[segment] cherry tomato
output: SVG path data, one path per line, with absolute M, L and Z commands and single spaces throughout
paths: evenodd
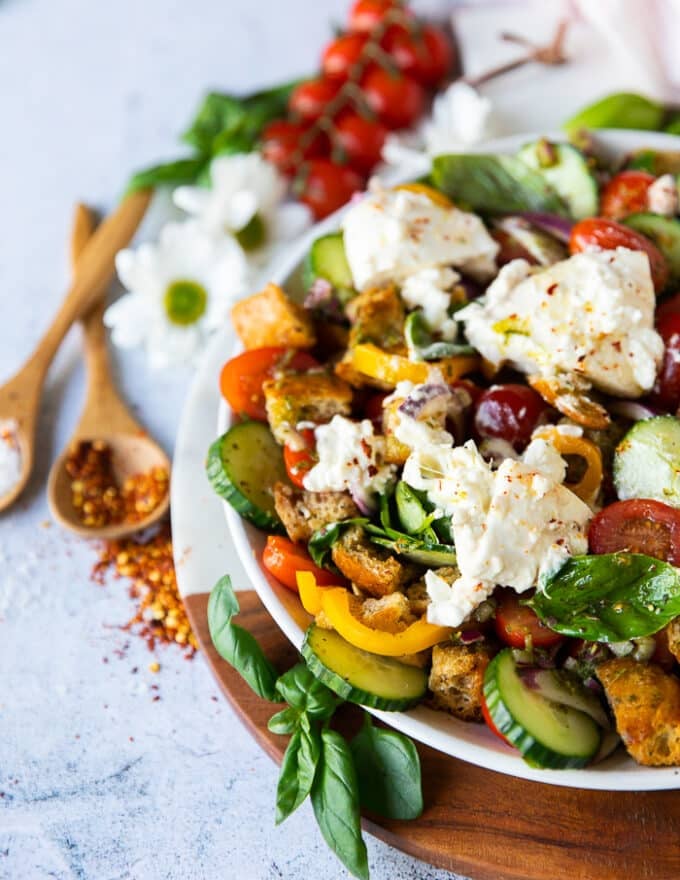
M 514 648 L 525 649 L 528 639 L 532 646 L 542 648 L 550 647 L 563 641 L 564 637 L 543 624 L 533 610 L 525 605 L 521 605 L 519 595 L 511 589 L 498 591 L 498 603 L 495 616 L 495 627 L 498 637 L 506 644 Z
M 329 571 L 316 566 L 306 550 L 285 537 L 276 535 L 269 535 L 267 540 L 262 559 L 264 567 L 278 580 L 285 586 L 298 593 L 296 577 L 296 571 L 307 571 L 313 573 L 318 584 L 325 586 L 339 585 L 344 582 L 343 578 Z
M 244 414 L 254 420 L 267 421 L 264 394 L 262 388 L 264 381 L 273 376 L 277 369 L 285 369 L 303 371 L 318 366 L 318 362 L 306 352 L 280 347 L 265 347 L 247 351 L 231 359 L 224 364 L 220 377 L 220 387 L 222 395 L 236 414 Z
M 532 254 L 509 233 L 505 230 L 501 229 L 495 229 L 490 232 L 492 238 L 499 244 L 500 249 L 496 257 L 496 261 L 499 267 L 503 266 L 515 259 L 523 259 L 532 264 L 536 264 L 537 260 Z
M 363 408 L 364 417 L 370 419 L 373 424 L 376 433 L 383 433 L 383 403 L 390 392 L 381 393 L 377 392 L 370 395 L 364 403 Z
M 680 404 L 680 313 L 668 312 L 657 321 L 657 330 L 665 343 L 664 357 L 652 392 L 650 396 L 650 401 L 653 405 L 657 405 L 668 411 L 676 412 Z
M 389 128 L 397 129 L 409 127 L 422 115 L 425 104 L 425 93 L 421 85 L 411 78 L 401 74 L 393 74 L 377 66 L 371 66 L 365 73 L 361 85 L 367 101 L 383 123 Z
M 624 551 L 643 554 L 666 561 L 676 566 L 680 565 L 680 510 L 651 499 L 633 499 L 615 502 L 602 509 L 592 520 L 589 529 L 589 545 L 592 553 L 600 554 Z
M 307 428 L 300 431 L 304 444 L 300 449 L 292 448 L 288 443 L 284 447 L 284 461 L 288 475 L 292 483 L 298 487 L 304 489 L 304 477 L 316 463 L 318 459 L 315 452 L 315 431 L 311 428 Z
M 340 84 L 336 81 L 324 78 L 305 81 L 294 89 L 289 98 L 289 108 L 291 112 L 306 120 L 313 121 L 323 114 L 327 105 L 337 94 Z
M 496 726 L 491 717 L 484 694 L 482 692 L 481 699 L 481 709 L 484 720 L 490 731 L 506 744 L 512 747 L 512 745 Z
M 349 200 L 353 193 L 363 189 L 363 179 L 356 171 L 345 165 L 341 165 L 325 159 L 314 159 L 305 164 L 303 186 L 299 199 L 310 208 L 317 219 L 321 219 L 339 208 Z
M 659 325 L 663 319 L 672 314 L 680 314 L 680 293 L 676 293 L 667 299 L 662 303 L 657 305 L 655 314 L 657 325 Z
M 649 187 L 656 179 L 653 175 L 643 171 L 633 170 L 626 170 L 615 175 L 606 185 L 601 195 L 601 212 L 602 216 L 618 220 L 634 213 L 647 211 L 647 191 Z
M 388 133 L 386 127 L 376 120 L 369 120 L 357 113 L 342 113 L 335 123 L 335 139 L 346 155 L 347 160 L 359 173 L 368 174 L 380 160 L 383 145 Z
M 348 21 L 350 30 L 355 32 L 370 33 L 385 17 L 388 12 L 397 8 L 399 4 L 394 0 L 357 0 L 351 8 Z M 404 15 L 410 15 L 406 10 L 402 10 Z
M 662 291 L 668 280 L 668 267 L 665 259 L 656 246 L 645 236 L 612 220 L 597 217 L 580 220 L 572 229 L 569 244 L 570 253 L 575 254 L 593 248 L 608 250 L 622 247 L 645 252 L 649 259 L 651 274 L 656 292 Z
M 281 171 L 286 174 L 293 174 L 297 166 L 302 160 L 324 155 L 327 151 L 327 144 L 324 136 L 320 133 L 309 139 L 307 126 L 283 120 L 271 122 L 263 131 L 261 137 L 261 151 L 264 158 L 276 166 Z M 305 146 L 300 145 L 304 138 Z
M 367 38 L 364 34 L 356 33 L 348 33 L 340 36 L 327 45 L 322 56 L 322 70 L 325 76 L 330 79 L 343 81 L 348 78 L 350 70 L 359 60 L 362 54 Z
M 523 450 L 531 440 L 532 432 L 548 410 L 542 397 L 530 387 L 518 384 L 493 385 L 477 398 L 474 419 L 474 430 L 480 439 L 493 438 L 501 438 L 511 444 L 518 452 Z
M 421 30 L 411 33 L 404 27 L 396 26 L 389 28 L 383 41 L 384 48 L 388 51 L 402 72 L 412 77 L 424 87 L 435 88 L 446 76 L 452 68 L 454 55 L 452 43 L 441 28 L 430 25 L 424 25 Z

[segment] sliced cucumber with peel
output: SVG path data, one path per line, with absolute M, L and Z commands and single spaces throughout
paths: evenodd
M 335 289 L 342 302 L 346 302 L 355 295 L 351 271 L 346 256 L 342 232 L 335 232 L 323 236 L 315 240 L 304 263 L 303 270 L 303 281 L 305 289 L 309 289 L 318 278 L 326 279 Z
M 647 237 L 656 245 L 666 259 L 672 280 L 680 280 L 680 221 L 676 219 L 649 212 L 643 212 L 630 215 L 623 220 L 624 224 Z
M 614 455 L 613 476 L 618 498 L 624 500 L 640 498 L 657 500 L 673 507 L 680 507 L 680 419 L 670 414 L 642 420 L 633 425 L 617 446 Z
M 493 723 L 508 741 L 518 749 L 526 761 L 536 767 L 555 769 L 577 768 L 585 766 L 598 752 L 601 740 L 601 729 L 589 714 L 545 696 L 538 690 L 532 690 L 523 683 L 510 649 L 504 649 L 492 660 L 485 673 L 484 698 Z
M 227 501 L 245 518 L 260 528 L 280 531 L 281 524 L 274 505 L 273 490 L 275 483 L 288 481 L 282 452 L 266 424 L 255 421 L 246 421 L 235 425 L 213 443 L 209 449 L 206 466 L 208 477 L 215 492 Z
M 423 699 L 427 689 L 427 675 L 423 669 L 402 663 L 393 658 L 369 653 L 349 643 L 335 631 L 323 629 L 312 623 L 306 632 L 301 652 L 311 672 L 328 687 L 343 699 L 365 706 L 386 711 L 403 711 Z
M 540 140 L 524 145 L 517 154 L 518 158 L 535 171 L 541 174 L 546 182 L 562 199 L 568 206 L 570 215 L 576 220 L 597 215 L 599 200 L 597 183 L 582 152 L 572 145 L 564 143 L 554 143 Z

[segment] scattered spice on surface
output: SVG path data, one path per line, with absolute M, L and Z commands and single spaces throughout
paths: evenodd
M 145 473 L 135 474 L 126 478 L 120 486 L 114 471 L 112 448 L 104 441 L 80 441 L 70 450 L 64 466 L 71 480 L 71 494 L 73 506 L 83 524 L 88 527 L 99 528 L 113 524 L 139 522 L 149 515 L 167 495 L 169 483 L 169 474 L 166 468 L 156 467 Z
M 174 643 L 184 648 L 186 658 L 193 657 L 198 646 L 178 590 L 173 554 L 172 540 L 169 524 L 164 523 L 148 538 L 142 542 L 142 536 L 116 541 L 103 542 L 99 560 L 95 565 L 92 574 L 95 581 L 102 583 L 106 572 L 112 568 L 116 577 L 130 579 L 129 595 L 137 602 L 137 612 L 123 628 L 143 638 L 151 651 L 160 643 Z M 149 668 L 151 672 L 159 672 L 160 664 L 153 662 Z

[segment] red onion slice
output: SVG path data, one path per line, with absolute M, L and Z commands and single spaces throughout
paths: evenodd
M 608 407 L 611 413 L 631 420 L 635 422 L 656 416 L 657 412 L 643 404 L 637 401 L 625 400 L 617 400 L 610 403 Z
M 534 226 L 551 235 L 555 238 L 564 243 L 568 243 L 573 225 L 574 221 L 559 215 L 537 212 L 519 212 L 518 216 L 527 220 Z

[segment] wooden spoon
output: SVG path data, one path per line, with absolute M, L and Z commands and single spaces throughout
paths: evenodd
M 169 506 L 169 491 L 155 508 L 141 521 L 116 523 L 97 528 L 84 525 L 72 501 L 72 479 L 66 471 L 66 463 L 70 450 L 81 441 L 103 441 L 111 448 L 113 469 L 116 480 L 120 485 L 127 477 L 147 472 L 156 467 L 162 468 L 169 473 L 170 465 L 168 457 L 159 445 L 151 439 L 131 414 L 117 392 L 111 376 L 103 320 L 105 305 L 104 300 L 93 307 L 83 320 L 85 357 L 88 374 L 88 388 L 86 402 L 79 422 L 66 449 L 52 467 L 48 481 L 48 499 L 52 514 L 58 523 L 83 537 L 114 540 L 148 527 L 156 522 L 166 514 Z M 75 268 L 82 252 L 94 230 L 95 221 L 92 213 L 85 205 L 77 205 L 71 243 L 71 259 Z
M 79 260 L 76 275 L 55 319 L 22 369 L 0 389 L 0 423 L 6 420 L 13 425 L 13 437 L 19 449 L 21 465 L 19 477 L 11 489 L 0 497 L 0 511 L 7 509 L 19 496 L 27 484 L 34 464 L 35 450 L 35 433 L 42 390 L 46 372 L 64 336 L 74 321 L 82 315 L 101 297 L 113 274 L 115 254 L 129 243 L 144 215 L 151 196 L 151 191 L 140 191 L 126 197 L 115 212 L 104 221 L 92 237 Z

